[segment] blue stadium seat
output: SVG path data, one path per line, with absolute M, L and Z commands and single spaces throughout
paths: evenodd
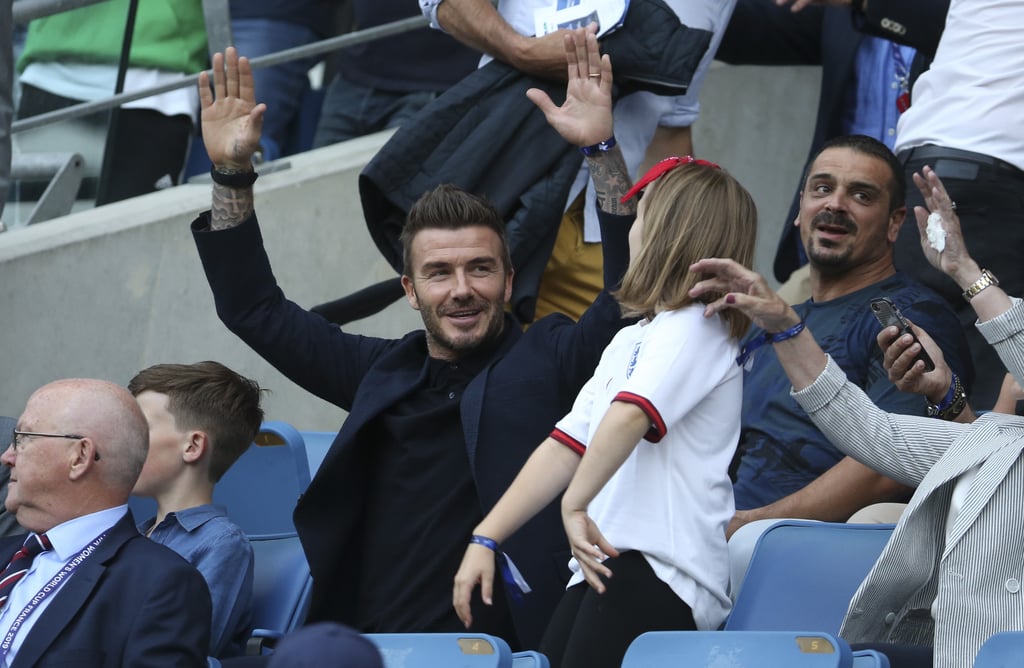
M 756 631 L 661 631 L 642 634 L 628 648 L 621 668 L 719 668 L 853 668 L 853 655 L 846 642 L 830 634 L 816 632 Z
M 249 536 L 294 533 L 292 513 L 299 497 L 309 484 L 310 477 L 304 442 L 298 431 L 286 422 L 268 421 L 263 424 L 255 442 L 227 472 L 214 489 L 214 502 L 226 507 L 229 516 Z
M 550 668 L 550 663 L 545 655 L 535 651 L 530 650 L 512 653 L 512 668 Z
M 837 634 L 851 598 L 877 559 L 890 536 L 894 525 L 864 524 L 846 524 L 792 520 L 783 520 L 770 527 L 760 538 L 754 550 L 746 576 L 732 611 L 724 626 L 726 630 L 786 631 L 811 630 Z
M 312 589 L 312 581 L 308 564 L 297 535 L 293 534 L 255 536 L 249 538 L 254 554 L 253 633 L 247 648 L 247 654 L 254 655 L 262 654 L 265 647 L 271 647 L 280 636 L 300 626 L 304 621 L 309 608 Z
M 976 657 L 974 665 L 975 668 L 1019 668 L 1024 665 L 1024 631 L 1009 631 L 994 634 L 983 644 Z
M 890 668 L 889 658 L 875 650 L 859 650 L 853 652 L 853 668 Z
M 403 634 L 365 634 L 380 650 L 386 668 L 511 668 L 513 664 L 512 652 L 506 642 L 500 638 L 486 634 L 468 633 L 407 633 Z
M 322 462 L 337 435 L 337 432 L 332 432 L 302 431 L 301 435 L 305 443 L 310 472 L 314 475 Z
M 268 421 L 263 423 L 254 443 L 232 466 L 214 488 L 213 502 L 226 507 L 229 516 L 247 535 L 281 534 L 294 533 L 292 514 L 299 495 L 308 487 L 310 480 L 309 464 L 302 435 L 288 423 L 277 421 Z M 155 516 L 156 506 L 154 499 L 133 497 L 128 502 L 136 521 L 142 521 Z

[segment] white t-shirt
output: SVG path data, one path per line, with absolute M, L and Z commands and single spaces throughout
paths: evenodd
M 742 396 L 742 373 L 735 361 L 738 345 L 728 337 L 727 325 L 718 317 L 704 318 L 704 305 L 696 304 L 674 311 L 669 311 L 621 330 L 606 348 L 594 374 L 579 394 L 570 414 L 558 422 L 552 437 L 583 453 L 613 400 L 634 402 L 651 418 L 651 430 L 590 504 L 587 510 L 609 542 L 619 550 L 641 551 L 658 577 L 691 607 L 699 630 L 716 630 L 728 614 L 731 605 L 727 592 L 729 576 L 725 529 L 735 510 L 728 469 L 738 442 Z M 573 573 L 569 587 L 584 581 L 575 558 L 568 564 Z
M 951 0 L 943 34 L 930 69 L 921 75 L 914 85 L 911 107 L 901 116 L 897 129 L 896 152 L 928 143 L 975 152 L 999 158 L 1024 170 L 1024 0 Z

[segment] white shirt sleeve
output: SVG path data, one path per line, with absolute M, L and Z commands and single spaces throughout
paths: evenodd
M 422 14 L 429 19 L 431 28 L 444 31 L 437 19 L 437 11 L 439 6 L 443 0 L 419 0 L 419 4 Z
M 614 400 L 633 403 L 641 408 L 651 420 L 651 428 L 644 438 L 650 442 L 658 442 L 665 436 L 670 425 L 678 422 L 709 394 L 729 374 L 735 371 L 736 344 L 728 336 L 726 325 L 720 318 L 704 318 L 702 305 L 698 305 L 659 314 L 650 324 L 636 356 L 636 363 L 628 368 L 626 378 Z

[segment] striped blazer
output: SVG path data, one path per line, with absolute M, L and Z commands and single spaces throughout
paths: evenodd
M 990 413 L 967 425 L 916 416 L 889 414 L 877 408 L 860 389 L 846 381 L 842 371 L 830 358 L 825 370 L 813 384 L 793 395 L 821 430 L 843 451 L 887 476 L 917 489 L 886 547 L 852 599 L 840 633 L 847 641 L 934 645 L 934 668 L 971 668 L 980 645 L 996 631 L 1024 630 L 1024 463 L 1024 418 Z M 1024 379 L 1024 302 L 1016 299 L 1010 310 L 977 327 L 1017 379 Z M 956 516 L 948 526 L 952 493 L 961 474 L 976 471 Z

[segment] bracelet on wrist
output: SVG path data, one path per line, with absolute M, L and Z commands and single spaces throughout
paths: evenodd
M 213 182 L 219 185 L 238 189 L 251 187 L 259 175 L 253 169 L 245 170 L 240 170 L 220 168 L 213 166 L 210 173 Z
M 963 298 L 969 303 L 977 295 L 986 288 L 999 285 L 999 281 L 992 272 L 987 269 L 982 269 L 981 276 L 962 293 Z
M 579 147 L 580 152 L 587 157 L 594 157 L 598 155 L 606 153 L 616 146 L 617 143 L 614 135 L 608 139 L 593 145 Z
M 746 365 L 753 352 L 767 343 L 777 343 L 785 341 L 799 335 L 805 328 L 805 323 L 801 320 L 796 324 L 789 328 L 781 332 L 772 333 L 764 332 L 748 341 L 742 348 L 740 354 L 736 359 L 737 364 L 742 367 Z
M 499 544 L 494 540 L 488 537 L 474 534 L 470 539 L 470 544 L 479 544 L 495 552 L 499 552 Z
M 950 386 L 944 398 L 937 404 L 928 403 L 928 416 L 938 418 L 944 420 L 953 420 L 961 414 L 966 406 L 966 395 L 960 379 L 954 372 L 952 375 Z

